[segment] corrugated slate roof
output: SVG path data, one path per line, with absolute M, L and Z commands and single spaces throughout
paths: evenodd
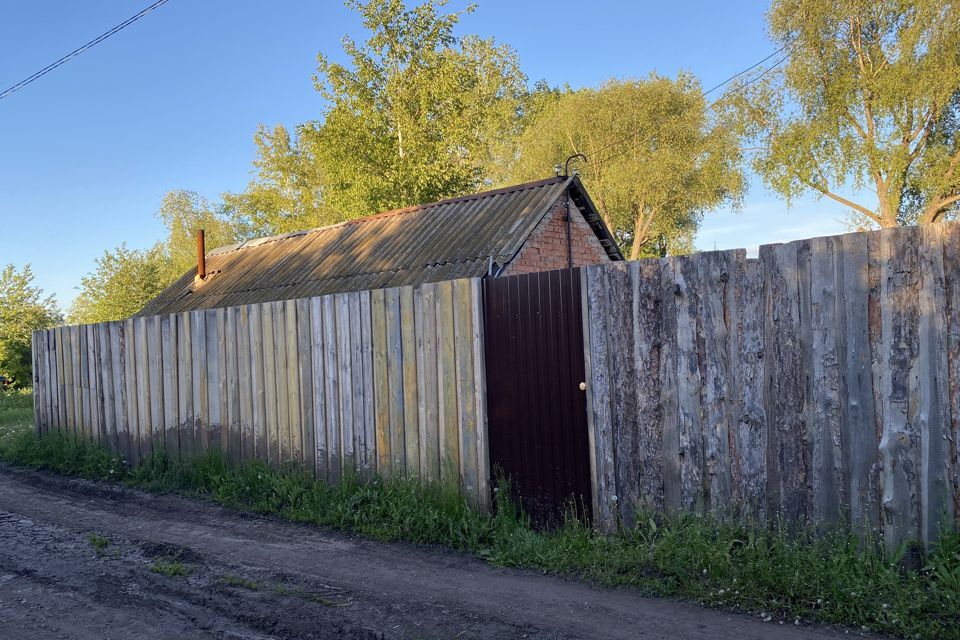
M 206 259 L 207 279 L 198 281 L 192 269 L 145 306 L 138 315 L 154 315 L 394 286 L 411 285 L 487 274 L 489 258 L 503 266 L 512 260 L 534 228 L 568 187 L 574 184 L 583 193 L 577 178 L 559 177 L 393 211 L 325 227 L 250 241 L 210 251 Z M 591 222 L 610 252 L 609 235 L 596 215 Z

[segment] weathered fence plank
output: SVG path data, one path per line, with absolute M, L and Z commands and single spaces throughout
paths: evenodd
M 238 416 L 239 460 L 244 461 L 255 459 L 253 424 L 254 389 L 253 384 L 254 375 L 252 370 L 254 365 L 251 351 L 250 316 L 250 306 L 242 306 L 236 309 L 236 340 L 237 370 Z
M 299 372 L 299 407 L 300 419 L 296 427 L 299 440 L 299 454 L 298 459 L 302 459 L 304 467 L 312 473 L 316 473 L 316 425 L 314 399 L 314 359 L 311 346 L 312 332 L 310 300 L 300 298 L 296 303 L 296 348 L 298 352 Z
M 698 305 L 699 329 L 697 340 L 702 362 L 702 398 L 705 420 L 704 449 L 704 488 L 706 492 L 706 505 L 717 514 L 729 512 L 732 496 L 732 480 L 730 456 L 731 421 L 734 389 L 729 358 L 729 311 L 732 287 L 729 282 L 734 265 L 735 255 L 731 252 L 708 252 L 693 256 L 690 260 L 696 268 L 699 287 Z
M 325 395 L 327 406 L 325 432 L 327 459 L 327 477 L 332 481 L 337 482 L 342 474 L 342 446 L 341 437 L 342 403 L 340 395 L 341 373 L 338 366 L 337 330 L 335 296 L 327 296 L 321 299 L 323 330 L 324 370 Z
M 458 483 L 460 474 L 460 445 L 456 374 L 455 333 L 452 283 L 448 281 L 437 284 L 437 307 L 439 428 L 440 474 L 441 483 Z
M 420 475 L 420 444 L 421 438 L 418 405 L 418 363 L 416 343 L 417 320 L 414 310 L 414 291 L 412 287 L 404 287 L 399 290 L 400 322 L 402 362 L 403 416 L 403 443 L 405 455 L 405 468 L 410 475 Z
M 868 267 L 868 240 L 865 234 L 852 233 L 841 237 L 842 247 L 839 251 L 839 263 L 842 268 L 840 289 L 841 320 L 837 331 L 845 334 L 846 346 L 842 364 L 844 374 L 841 380 L 843 386 L 840 401 L 841 442 L 844 449 L 846 488 L 852 531 L 864 539 L 879 527 L 878 497 L 875 476 L 877 445 L 869 317 L 870 287 Z
M 440 437 L 437 354 L 437 309 L 436 286 L 429 283 L 418 290 L 420 305 L 417 315 L 418 346 L 417 350 L 418 366 L 418 414 L 423 437 L 421 443 L 421 475 L 426 481 L 434 482 L 440 479 L 439 437 Z
M 919 283 L 918 353 L 917 364 L 918 371 L 919 403 L 916 409 L 918 430 L 920 437 L 920 541 L 929 544 L 934 542 L 942 525 L 954 521 L 951 479 L 950 421 L 948 396 L 949 376 L 947 353 L 947 334 L 946 297 L 943 252 L 943 228 L 938 225 L 926 225 L 920 228 L 918 253 Z
M 301 402 L 300 398 L 301 388 L 301 371 L 298 333 L 297 300 L 288 300 L 284 304 L 285 324 L 284 328 L 286 351 L 287 400 L 288 404 L 287 415 L 287 442 L 286 459 L 297 464 L 303 461 L 303 448 Z
M 764 267 L 766 309 L 764 342 L 766 388 L 765 395 L 768 423 L 767 493 L 769 515 L 785 517 L 790 522 L 803 521 L 809 513 L 806 479 L 808 475 L 808 458 L 806 414 L 806 382 L 799 298 L 798 252 L 800 243 L 761 247 L 759 257 Z
M 845 333 L 838 330 L 837 321 L 840 311 L 837 300 L 838 268 L 835 245 L 839 244 L 840 238 L 823 237 L 810 240 L 810 322 L 812 335 L 811 386 L 812 419 L 809 426 L 812 437 L 811 470 L 812 502 L 812 516 L 817 522 L 835 523 L 838 519 L 845 489 L 843 481 L 841 443 L 841 354 L 845 349 Z
M 160 318 L 160 333 L 162 370 L 164 443 L 164 449 L 169 456 L 179 456 L 179 429 L 180 423 L 178 411 L 179 403 L 178 392 L 177 329 L 176 316 L 167 315 Z
M 883 412 L 882 416 L 883 434 L 879 447 L 883 473 L 883 513 L 886 544 L 893 550 L 903 539 L 916 539 L 919 535 L 919 434 L 911 412 L 911 398 L 916 398 L 918 299 L 919 270 L 916 237 L 907 230 L 887 230 L 881 237 L 882 288 L 881 297 L 882 341 L 881 346 Z
M 176 329 L 178 421 L 177 429 L 178 433 L 179 453 L 185 457 L 192 457 L 197 450 L 195 435 L 195 428 L 192 383 L 192 341 L 191 318 L 190 314 L 175 314 Z M 111 348 L 115 348 L 113 340 L 111 337 Z
M 463 489 L 467 497 L 476 503 L 480 501 L 479 487 L 480 483 L 478 475 L 479 467 L 476 400 L 475 395 L 476 391 L 474 379 L 474 340 L 472 322 L 471 302 L 476 292 L 471 290 L 470 282 L 466 280 L 453 281 L 454 325 L 454 341 L 456 364 L 456 379 L 460 461 L 460 476 Z
M 336 364 L 338 387 L 339 424 L 342 435 L 340 439 L 342 450 L 343 462 L 344 466 L 353 464 L 353 453 L 355 426 L 353 402 L 355 396 L 352 375 L 351 325 L 348 294 L 337 294 L 333 299 L 333 306 L 336 319 L 335 323 L 336 331 Z
M 363 476 L 368 476 L 376 469 L 377 453 L 377 445 L 373 353 L 373 331 L 371 311 L 371 294 L 368 290 L 356 293 L 359 301 L 360 347 L 360 356 L 362 369 L 361 387 L 363 400 L 363 439 L 365 445 L 360 455 L 361 464 L 360 469 Z
M 318 478 L 327 479 L 329 472 L 326 427 L 328 409 L 326 400 L 325 379 L 325 357 L 322 300 L 318 298 L 314 298 L 309 301 L 310 313 L 310 348 L 312 359 L 312 390 L 313 408 L 315 419 L 314 437 L 315 443 L 315 472 Z

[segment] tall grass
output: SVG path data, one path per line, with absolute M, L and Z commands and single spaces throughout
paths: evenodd
M 816 537 L 812 533 L 791 534 L 774 527 L 735 523 L 694 516 L 670 519 L 654 514 L 640 514 L 637 527 L 602 536 L 571 518 L 557 532 L 536 532 L 500 490 L 493 515 L 472 510 L 456 492 L 407 480 L 347 477 L 337 485 L 323 483 L 293 467 L 274 469 L 257 461 L 231 467 L 217 453 L 179 462 L 158 455 L 131 469 L 102 448 L 56 436 L 38 437 L 22 425 L 22 415 L 13 427 L 0 423 L 0 461 L 96 479 L 114 480 L 151 491 L 175 491 L 213 500 L 223 505 L 388 540 L 440 545 L 473 553 L 495 565 L 532 568 L 577 576 L 599 585 L 635 587 L 646 594 L 690 598 L 708 605 L 754 613 L 773 623 L 798 624 L 813 622 L 831 623 L 925 640 L 960 639 L 960 536 L 946 531 L 920 571 L 903 569 L 898 557 L 871 546 L 861 552 L 856 539 L 842 531 Z M 0 421 L 8 416 L 6 405 L 23 401 L 0 398 Z

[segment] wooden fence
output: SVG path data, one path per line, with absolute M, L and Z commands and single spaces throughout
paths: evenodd
M 34 392 L 37 427 L 41 432 L 57 431 L 96 440 L 133 462 L 154 451 L 186 456 L 219 449 L 233 462 L 257 458 L 274 463 L 297 462 L 334 482 L 346 471 L 412 476 L 445 483 L 459 483 L 471 501 L 483 505 L 489 499 L 480 283 L 475 279 L 283 301 L 54 329 L 34 334 Z
M 587 334 L 588 415 L 594 440 L 595 510 L 602 525 L 609 527 L 619 518 L 630 523 L 638 506 L 669 510 L 699 510 L 818 523 L 846 519 L 858 534 L 882 533 L 891 547 L 904 539 L 932 540 L 941 521 L 951 522 L 960 511 L 960 462 L 957 451 L 960 421 L 960 225 L 944 224 L 820 238 L 761 247 L 758 260 L 747 259 L 741 250 L 590 267 L 583 271 L 584 315 Z

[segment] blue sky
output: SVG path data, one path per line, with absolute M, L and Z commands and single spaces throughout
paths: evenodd
M 67 307 L 81 278 L 104 250 L 125 242 L 132 247 L 147 247 L 163 235 L 155 213 L 163 192 L 180 187 L 215 199 L 224 191 L 241 189 L 249 179 L 254 150 L 252 135 L 259 123 L 292 125 L 319 116 L 323 105 L 310 80 L 318 51 L 342 59 L 340 39 L 346 33 L 362 39 L 358 18 L 337 0 L 172 0 L 139 22 L 0 103 L 0 264 L 32 264 L 39 284 Z M 594 85 L 610 77 L 641 77 L 652 71 L 672 75 L 682 69 L 694 72 L 708 88 L 769 54 L 775 47 L 767 38 L 764 21 L 767 2 L 655 2 L 480 0 L 479 9 L 463 21 L 460 30 L 493 37 L 514 47 L 531 82 L 542 78 L 552 84 Z M 150 0 L 33 0 L 29 2 L 0 1 L 0 91 L 142 9 Z M 843 231 L 844 209 L 829 201 L 805 198 L 790 207 L 755 180 L 741 212 L 718 211 L 707 214 L 696 244 L 701 249 L 746 247 Z

